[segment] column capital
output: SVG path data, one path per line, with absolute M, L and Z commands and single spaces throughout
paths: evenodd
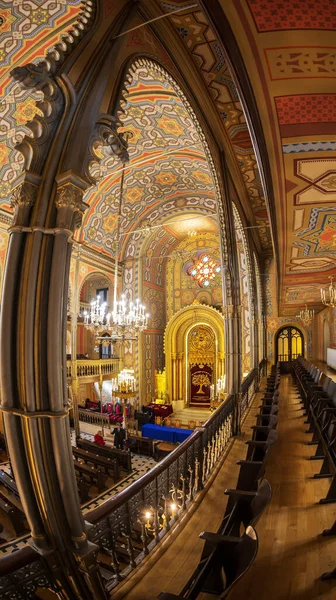
M 11 206 L 14 208 L 14 225 L 27 225 L 31 208 L 36 202 L 38 191 L 40 185 L 41 177 L 33 172 L 25 171 L 15 180 L 11 194 L 10 201 Z
M 73 230 L 80 227 L 83 215 L 86 209 L 90 206 L 83 201 L 83 196 L 86 190 L 89 186 L 85 181 L 74 173 L 70 171 L 57 177 L 57 189 L 55 201 L 55 204 L 58 211 L 57 220 L 57 227 Z

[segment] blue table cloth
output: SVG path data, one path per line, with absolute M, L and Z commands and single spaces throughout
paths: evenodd
M 168 441 L 172 443 L 182 442 L 193 433 L 193 430 L 176 428 L 150 424 L 146 424 L 142 426 L 142 436 L 157 440 L 164 441 Z

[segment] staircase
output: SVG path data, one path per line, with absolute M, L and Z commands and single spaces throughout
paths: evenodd
M 196 421 L 197 425 L 200 422 L 205 422 L 209 418 L 212 413 L 208 408 L 199 408 L 187 407 L 187 408 L 174 412 L 173 417 L 175 419 L 180 419 L 184 425 L 185 424 L 192 420 Z

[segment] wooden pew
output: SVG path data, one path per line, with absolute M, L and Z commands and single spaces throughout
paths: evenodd
M 119 466 L 124 470 L 128 472 L 132 472 L 131 459 L 131 453 L 127 450 L 122 450 L 108 446 L 100 446 L 91 441 L 85 440 L 81 438 L 77 438 L 76 443 L 77 447 L 88 451 L 108 458 L 117 460 Z
M 154 447 L 153 440 L 149 438 L 144 437 L 135 435 L 128 435 L 128 439 L 130 446 L 131 451 L 144 455 L 153 456 L 154 452 Z
M 239 539 L 242 525 L 245 531 L 250 526 L 255 526 L 271 499 L 272 492 L 270 484 L 267 480 L 263 480 L 256 492 L 250 492 L 239 490 L 225 490 L 225 494 L 229 495 L 232 502 L 228 503 L 222 522 L 215 535 L 226 536 L 234 536 Z M 184 598 L 192 598 L 195 587 L 204 567 L 213 551 L 213 545 L 205 541 L 201 557 L 198 565 L 180 594 Z
M 221 535 L 209 532 L 204 532 L 199 536 L 213 547 L 213 551 L 203 566 L 199 573 L 197 578 L 192 587 L 187 593 L 178 595 L 165 592 L 159 594 L 159 600 L 195 600 L 203 592 L 212 594 L 224 599 L 228 596 L 234 586 L 238 581 L 251 566 L 256 558 L 258 547 L 258 540 L 256 532 L 252 527 L 248 527 L 245 533 L 242 537 L 221 536 Z
M 96 466 L 100 467 L 104 469 L 106 473 L 111 472 L 113 473 L 113 477 L 115 482 L 119 481 L 119 470 L 117 461 L 114 459 L 108 458 L 80 448 L 73 448 L 73 454 L 76 459 L 81 459 L 86 463 L 90 463 Z
M 78 463 L 78 460 L 74 460 L 75 470 L 79 472 L 82 476 L 87 477 L 92 484 L 97 485 L 99 493 L 107 488 L 105 484 L 107 476 L 102 471 L 100 468 L 92 467 L 85 464 Z
M 82 504 L 90 500 L 89 491 L 89 484 L 85 481 L 83 477 L 81 477 L 78 471 L 76 471 L 76 475 L 77 487 L 80 500 L 81 505 Z
M 11 478 L 8 474 L 1 470 L 0 471 L 0 483 L 18 499 L 16 500 L 20 500 L 19 495 L 17 488 L 17 486 L 13 478 Z
M 27 528 L 25 524 L 25 515 L 15 504 L 11 502 L 10 498 L 5 495 L 0 491 L 0 508 L 8 517 L 14 529 L 17 536 L 21 536 L 27 532 Z

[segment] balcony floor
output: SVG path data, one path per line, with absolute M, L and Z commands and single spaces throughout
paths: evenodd
M 319 578 L 322 573 L 336 567 L 336 538 L 321 538 L 320 534 L 323 529 L 332 525 L 336 517 L 335 505 L 318 505 L 318 500 L 327 492 L 329 480 L 312 480 L 313 474 L 319 470 L 321 462 L 308 460 L 315 448 L 306 444 L 311 438 L 305 431 L 303 412 L 290 376 L 283 376 L 281 384 L 281 398 L 279 414 L 279 439 L 272 451 L 266 475 L 273 488 L 272 500 L 257 526 L 259 541 L 259 552 L 254 565 L 233 591 L 229 600 L 285 600 L 289 599 L 302 600 L 322 599 L 331 600 L 336 597 L 336 582 L 321 582 Z M 127 594 L 117 592 L 112 596 L 117 600 L 122 597 L 128 600 L 154 600 L 162 590 L 179 593 L 196 565 L 203 546 L 197 535 L 204 530 L 215 531 L 221 519 L 226 503 L 223 491 L 226 487 L 235 487 L 238 470 L 235 462 L 246 455 L 245 441 L 250 437 L 249 428 L 254 422 L 255 409 L 261 397 L 258 393 L 245 420 L 242 436 L 234 440 L 232 448 L 216 479 L 198 508 L 182 531 L 152 567 Z M 204 593 L 200 600 L 215 598 Z

